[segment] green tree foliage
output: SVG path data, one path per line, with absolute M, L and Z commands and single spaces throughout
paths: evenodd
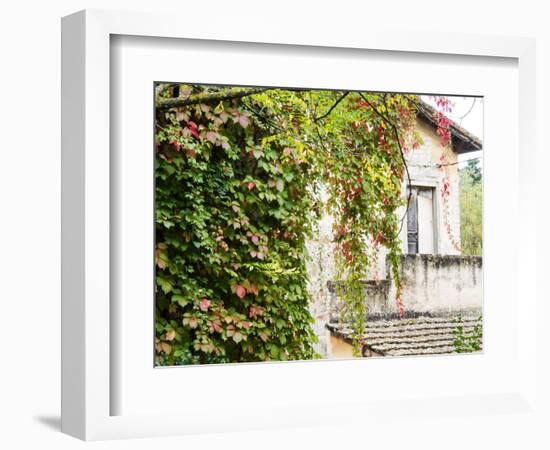
M 479 159 L 474 159 L 474 158 L 467 161 L 467 165 L 464 169 L 464 173 L 466 173 L 470 176 L 473 183 L 477 184 L 481 184 L 482 180 L 482 173 L 481 168 L 479 164 Z
M 467 166 L 460 170 L 460 195 L 461 249 L 463 254 L 468 255 L 482 255 L 482 173 L 477 159 L 468 161 Z
M 337 246 L 338 275 L 345 282 L 343 319 L 353 325 L 355 345 L 359 348 L 367 309 L 360 283 L 368 268 L 368 240 L 389 248 L 389 258 L 399 293 L 399 229 L 401 222 L 395 211 L 403 204 L 400 185 L 406 168 L 402 152 L 416 145 L 414 100 L 412 96 L 305 90 L 255 89 L 159 84 L 156 89 L 156 363 L 162 365 L 252 361 L 309 359 L 315 357 L 306 268 L 306 239 L 312 235 L 321 211 L 329 211 L 335 218 L 335 239 Z M 321 186 L 328 191 L 328 202 L 321 201 Z

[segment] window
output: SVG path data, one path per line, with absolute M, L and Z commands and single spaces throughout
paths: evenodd
M 431 254 L 435 253 L 435 244 L 434 207 L 434 188 L 421 186 L 410 186 L 410 197 L 409 206 L 407 214 L 407 249 L 409 254 Z

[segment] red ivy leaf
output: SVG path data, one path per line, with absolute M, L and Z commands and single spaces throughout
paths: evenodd
M 239 118 L 239 122 L 242 127 L 245 128 L 250 124 L 250 120 L 247 116 L 243 115 L 240 115 Z
M 196 122 L 190 121 L 188 123 L 188 128 L 193 136 L 197 139 L 199 139 L 199 134 Z
M 253 284 L 250 287 L 249 292 L 254 295 L 257 296 L 259 292 L 259 290 L 257 286 Z
M 160 250 L 157 248 L 155 252 L 156 262 L 157 266 L 161 269 L 165 269 L 166 267 L 166 262 L 162 259 Z
M 217 133 L 213 132 L 214 131 L 210 131 L 206 133 L 206 139 L 210 142 L 214 144 L 216 141 L 217 137 Z
M 252 305 L 249 309 L 249 317 L 253 319 L 254 319 L 258 316 L 260 316 L 264 314 L 264 308 L 260 307 L 261 306 Z
M 221 322 L 217 319 L 213 321 L 212 322 L 212 327 L 215 332 L 220 333 L 221 329 Z
M 203 311 L 207 311 L 210 306 L 211 302 L 206 298 L 203 298 L 200 303 L 199 306 L 199 308 Z
M 243 286 L 239 285 L 238 284 L 235 288 L 235 292 L 237 296 L 241 299 L 243 299 L 244 298 L 246 294 L 246 290 Z
M 174 140 L 170 142 L 175 148 L 177 152 L 178 151 L 179 152 L 181 148 L 181 144 L 178 142 Z
M 163 352 L 167 354 L 167 355 L 171 353 L 172 348 L 169 344 L 165 342 L 161 342 L 160 346 Z
M 179 112 L 176 112 L 176 119 L 178 122 L 187 121 L 189 117 L 188 116 L 188 115 L 181 111 L 177 111 Z
M 171 341 L 175 338 L 176 334 L 176 331 L 172 329 L 167 332 L 166 333 L 165 338 L 167 341 Z

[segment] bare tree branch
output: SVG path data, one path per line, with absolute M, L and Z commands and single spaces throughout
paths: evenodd
M 462 121 L 470 114 L 474 107 L 474 106 L 476 103 L 477 98 L 474 97 L 472 101 L 471 105 L 467 112 L 463 115 L 459 117 L 459 124 L 462 125 Z

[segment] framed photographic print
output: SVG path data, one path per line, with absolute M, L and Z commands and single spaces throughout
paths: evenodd
M 526 39 L 389 33 L 371 32 L 328 37 L 319 32 L 259 35 L 222 27 L 208 32 L 165 15 L 87 11 L 63 18 L 63 412 L 62 431 L 86 440 L 307 425 L 339 422 L 390 421 L 425 411 L 426 401 L 459 415 L 493 415 L 505 410 L 526 415 L 535 396 L 535 331 L 527 319 L 537 297 L 517 288 L 531 274 L 516 261 L 534 251 L 533 237 L 510 238 L 535 217 L 529 207 L 533 187 L 527 174 L 533 165 L 534 44 Z M 511 263 L 499 257 L 503 241 L 514 258 Z
M 346 357 L 440 355 L 482 351 L 482 139 L 447 117 L 453 112 L 479 134 L 483 128 L 482 97 L 457 97 L 298 88 L 239 87 L 157 82 L 155 88 L 155 365 L 160 366 L 303 360 Z

